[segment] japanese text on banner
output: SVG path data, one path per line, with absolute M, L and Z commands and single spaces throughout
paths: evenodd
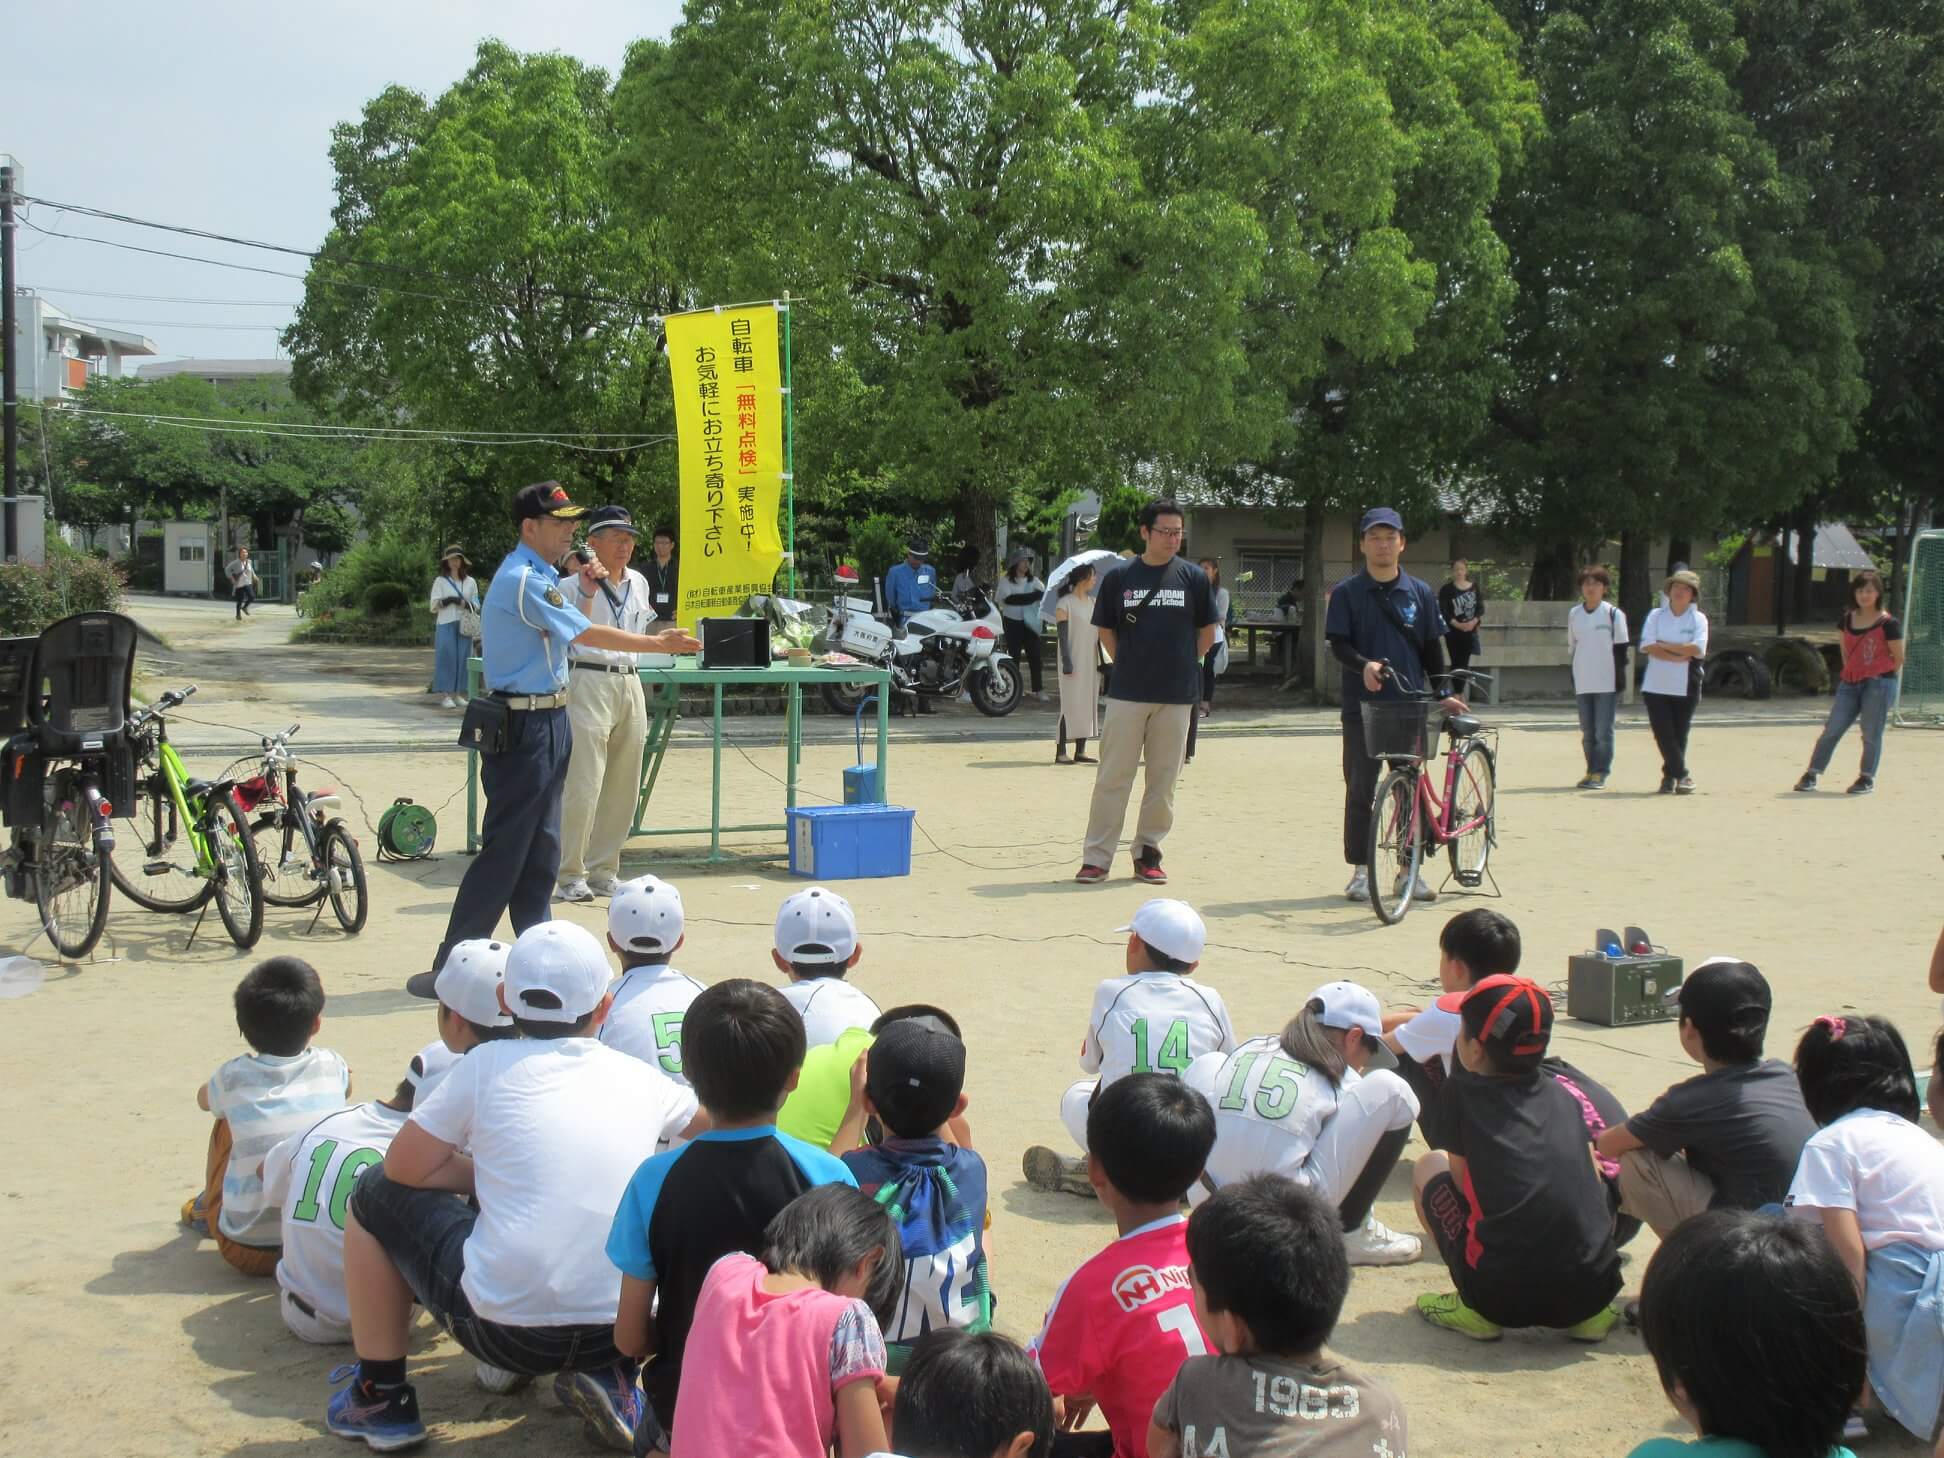
M 679 449 L 681 573 L 677 623 L 692 630 L 700 617 L 732 615 L 750 595 L 770 592 L 783 555 L 780 534 L 783 408 L 776 306 L 767 304 L 672 316 L 665 322 Z

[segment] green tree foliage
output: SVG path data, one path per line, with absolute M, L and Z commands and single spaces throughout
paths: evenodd
M 1567 597 L 1577 548 L 1622 534 L 1629 612 L 1646 606 L 1648 535 L 1710 533 L 1778 513 L 1831 473 L 1865 398 L 1848 279 L 1827 239 L 1808 219 L 1804 187 L 1783 173 L 1740 102 L 1732 81 L 1745 56 L 1731 0 L 1577 0 L 1540 7 L 1500 0 L 1501 8 L 1523 32 L 1549 125 L 1518 190 L 1501 202 L 1499 222 L 1511 245 L 1519 294 L 1509 333 L 1512 379 L 1495 404 L 1482 501 L 1503 525 L 1544 546 L 1531 595 Z
M 615 143 L 607 75 L 562 55 L 522 55 L 488 40 L 468 74 L 433 102 L 395 85 L 368 104 L 360 121 L 335 128 L 331 149 L 337 196 L 332 228 L 306 281 L 304 300 L 286 337 L 299 396 L 338 419 L 464 432 L 605 433 L 636 437 L 668 431 L 672 410 L 660 357 L 659 317 L 680 302 L 648 233 L 632 227 L 615 206 L 606 171 Z M 583 493 L 651 509 L 673 483 L 673 446 L 604 449 L 613 444 L 490 446 L 437 454 L 423 476 L 452 486 L 412 524 L 425 529 L 497 518 L 496 537 L 506 538 L 505 501 L 520 482 L 557 477 Z

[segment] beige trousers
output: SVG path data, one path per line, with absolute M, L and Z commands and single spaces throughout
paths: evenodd
M 559 885 L 583 878 L 611 878 L 618 875 L 621 848 L 630 831 L 639 793 L 641 760 L 649 726 L 642 686 L 638 677 L 570 668 L 567 711 L 573 740 L 562 810 Z
M 1664 1157 L 1643 1148 L 1628 1151 L 1621 1156 L 1619 1181 L 1622 1212 L 1648 1223 L 1658 1237 L 1666 1237 L 1673 1229 L 1687 1219 L 1707 1211 L 1715 1193 L 1711 1178 L 1693 1169 L 1683 1154 Z
M 1123 829 L 1127 804 L 1137 770 L 1145 759 L 1145 781 L 1131 850 L 1137 858 L 1144 848 L 1158 849 L 1172 826 L 1175 785 L 1183 763 L 1192 705 L 1131 702 L 1110 698 L 1105 701 L 1098 751 L 1098 765 L 1082 864 L 1110 868 Z

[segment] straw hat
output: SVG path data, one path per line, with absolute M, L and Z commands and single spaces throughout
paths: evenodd
M 456 558 L 470 567 L 470 560 L 457 544 L 447 546 L 440 555 L 441 563 Z
M 1664 584 L 1664 591 L 1671 593 L 1671 588 L 1677 584 L 1687 586 L 1698 600 L 1701 590 L 1701 581 L 1697 574 L 1688 570 L 1681 570 L 1668 576 Z

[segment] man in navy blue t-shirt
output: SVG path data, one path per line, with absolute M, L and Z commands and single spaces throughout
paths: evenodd
M 1344 860 L 1355 869 L 1344 895 L 1353 902 L 1368 899 L 1366 861 L 1371 813 L 1379 765 L 1365 749 L 1361 704 L 1370 699 L 1404 699 L 1407 690 L 1422 692 L 1445 667 L 1442 639 L 1447 629 L 1434 590 L 1425 582 L 1402 572 L 1400 562 L 1405 543 L 1402 519 L 1393 508 L 1377 507 L 1365 512 L 1359 529 L 1366 567 L 1337 585 L 1330 595 L 1324 630 L 1333 655 L 1342 666 L 1342 764 L 1345 783 Z M 1417 899 L 1432 900 L 1436 895 L 1421 878 L 1412 892 Z M 1450 713 L 1464 712 L 1463 700 L 1447 698 L 1443 703 Z M 1388 677 L 1380 666 L 1387 661 L 1392 669 Z

